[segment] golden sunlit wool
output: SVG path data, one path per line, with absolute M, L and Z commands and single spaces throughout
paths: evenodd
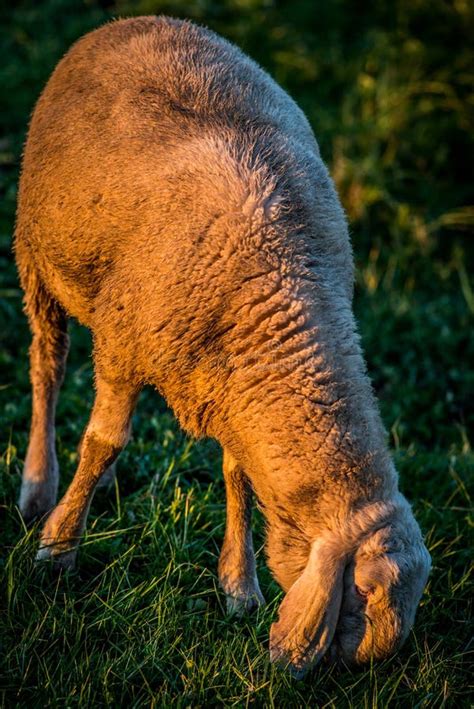
M 15 249 L 33 338 L 31 350 L 33 417 L 20 500 L 25 519 L 51 512 L 45 524 L 38 556 L 72 567 L 94 489 L 129 439 L 131 415 L 142 386 L 152 384 L 164 395 L 186 431 L 215 437 L 223 446 L 227 504 L 227 525 L 218 573 L 231 610 L 242 610 L 263 602 L 256 575 L 250 524 L 252 489 L 266 517 L 268 564 L 286 593 L 271 633 L 271 656 L 300 675 L 327 652 L 354 663 L 394 651 L 408 634 L 431 564 L 408 503 L 397 490 L 397 476 L 386 446 L 384 431 L 365 368 L 352 311 L 353 261 L 345 218 L 308 122 L 290 97 L 240 51 L 211 32 L 186 22 L 151 17 L 113 22 L 79 40 L 58 65 L 35 108 L 25 150 L 20 187 Z M 54 413 L 68 348 L 67 317 L 76 317 L 93 332 L 96 399 L 81 445 L 79 466 L 65 495 L 56 507 L 58 471 L 54 440 Z

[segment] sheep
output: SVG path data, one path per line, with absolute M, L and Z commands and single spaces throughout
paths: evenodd
M 165 17 L 141 17 L 112 22 L 82 37 L 58 64 L 35 108 L 24 153 L 15 236 L 15 251 L 31 332 L 32 422 L 19 503 L 25 521 L 47 515 L 37 556 L 65 569 L 73 566 L 93 493 L 129 439 L 132 413 L 142 386 L 150 383 L 165 397 L 184 429 L 194 436 L 213 436 L 222 446 L 227 508 L 225 535 L 217 572 L 230 611 L 244 612 L 264 603 L 257 577 L 251 527 L 252 498 L 255 493 L 266 520 L 268 565 L 285 594 L 270 632 L 270 658 L 299 677 L 324 656 L 354 665 L 394 653 L 407 636 L 429 574 L 430 558 L 407 500 L 399 493 L 397 475 L 366 369 L 352 311 L 353 259 L 345 216 L 307 120 L 295 103 L 262 69 L 230 43 L 203 27 Z M 59 476 L 54 437 L 55 409 L 68 351 L 67 318 L 74 317 L 92 331 L 96 398 L 81 442 L 78 468 L 62 500 L 55 507 Z

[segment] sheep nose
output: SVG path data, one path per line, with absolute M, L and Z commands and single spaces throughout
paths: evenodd
M 326 654 L 326 660 L 330 665 L 335 665 L 342 670 L 354 669 L 357 663 L 354 656 L 349 656 L 344 650 L 337 637 L 334 637 L 332 644 Z
M 331 664 L 338 664 L 341 659 L 341 651 L 336 639 L 334 639 L 329 648 L 326 654 L 326 660 Z

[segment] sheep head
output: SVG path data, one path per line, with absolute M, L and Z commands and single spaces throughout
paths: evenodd
M 399 648 L 406 639 L 414 621 L 416 611 L 428 577 L 431 562 L 418 526 L 406 501 L 399 497 L 404 502 L 389 507 L 389 514 L 374 523 L 372 514 L 365 515 L 361 509 L 348 524 L 343 533 L 326 533 L 313 542 L 305 569 L 289 589 L 279 609 L 279 619 L 271 627 L 270 648 L 272 661 L 288 667 L 296 677 L 301 677 L 327 653 L 331 659 L 353 665 L 387 657 Z M 368 517 L 374 525 L 360 538 L 361 519 Z

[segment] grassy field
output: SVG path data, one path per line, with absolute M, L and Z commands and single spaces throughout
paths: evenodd
M 0 247 L 0 691 L 2 706 L 153 706 L 472 707 L 472 577 L 469 573 L 473 545 L 474 317 L 474 271 L 472 159 L 469 28 L 474 18 L 467 2 L 404 0 L 362 4 L 346 0 L 274 2 L 267 0 L 106 1 L 30 0 L 0 11 L 1 36 Z M 311 120 L 349 216 L 358 269 L 355 307 L 371 374 L 379 399 L 405 494 L 412 501 L 433 557 L 433 571 L 410 639 L 397 657 L 356 673 L 338 672 L 324 664 L 299 683 L 270 666 L 267 655 L 268 630 L 281 596 L 265 565 L 261 519 L 256 519 L 261 585 L 269 604 L 255 616 L 239 622 L 226 618 L 215 574 L 225 515 L 219 448 L 213 441 L 191 441 L 180 431 L 170 411 L 154 391 L 144 392 L 134 418 L 134 437 L 120 458 L 116 488 L 96 494 L 76 572 L 58 577 L 33 563 L 38 529 L 25 529 L 16 506 L 30 414 L 27 354 L 29 335 L 10 249 L 21 148 L 32 107 L 51 69 L 74 39 L 114 15 L 161 13 L 192 17 L 229 37 L 267 68 L 296 98 Z M 57 441 L 64 491 L 77 463 L 76 447 L 93 399 L 89 333 L 74 324 L 68 372 L 59 405 Z

